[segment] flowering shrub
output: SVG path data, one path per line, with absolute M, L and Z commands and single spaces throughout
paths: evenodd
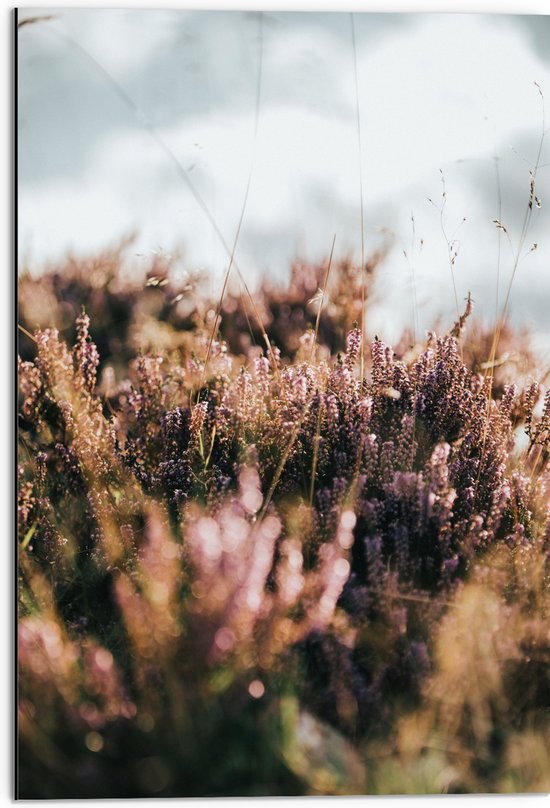
M 109 277 L 94 309 L 92 287 L 74 267 L 72 300 L 86 300 L 91 315 L 77 314 L 71 351 L 56 327 L 41 327 L 20 361 L 19 583 L 20 795 L 26 797 L 285 794 L 460 790 L 547 790 L 550 689 L 549 576 L 550 395 L 533 382 L 515 385 L 482 370 L 462 334 L 470 308 L 448 335 L 428 334 L 425 345 L 396 353 L 376 337 L 371 343 L 364 379 L 359 371 L 362 331 L 343 329 L 357 297 L 345 297 L 341 279 L 356 277 L 347 263 L 336 273 L 334 302 L 316 330 L 307 301 L 319 284 L 319 271 L 295 272 L 287 294 L 265 288 L 260 296 L 272 350 L 265 353 L 245 341 L 247 313 L 237 296 L 229 296 L 222 311 L 221 333 L 211 340 L 207 313 L 189 303 L 185 321 L 167 313 L 164 352 L 129 347 L 143 300 L 113 291 L 118 258 L 99 266 Z M 49 274 L 39 281 L 24 280 L 23 311 L 30 328 L 30 298 L 43 283 L 58 315 L 69 298 L 55 296 L 62 275 Z M 104 364 L 91 336 L 97 312 L 108 361 Z M 126 309 L 121 337 L 108 335 L 119 305 Z M 123 361 L 116 359 L 116 338 L 124 341 Z M 157 267 L 155 293 L 167 288 Z M 527 447 L 516 447 L 523 430 Z

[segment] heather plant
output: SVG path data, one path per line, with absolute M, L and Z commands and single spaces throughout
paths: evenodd
M 217 301 L 209 299 L 204 275 L 182 271 L 178 257 L 154 254 L 149 257 L 131 255 L 131 238 L 120 245 L 88 260 L 69 257 L 63 265 L 45 267 L 38 277 L 23 267 L 19 281 L 19 324 L 30 335 L 37 329 L 57 328 L 61 338 L 71 344 L 76 338 L 75 323 L 83 305 L 93 320 L 95 342 L 100 357 L 98 386 L 107 399 L 118 383 L 127 379 L 129 365 L 142 354 L 157 354 L 204 359 L 212 331 Z M 284 364 L 300 356 L 308 362 L 310 358 L 306 334 L 316 326 L 315 353 L 327 359 L 346 349 L 346 337 L 352 323 L 362 321 L 361 274 L 350 260 L 333 261 L 327 281 L 326 264 L 293 263 L 287 284 L 263 279 L 254 296 L 268 338 L 277 348 Z M 502 323 L 497 354 L 491 359 L 494 327 L 483 319 L 471 317 L 470 327 L 461 333 L 461 351 L 466 367 L 483 375 L 492 374 L 494 394 L 501 397 L 505 387 L 514 384 L 524 387 L 534 379 L 544 384 L 546 373 L 530 344 L 529 331 Z M 230 356 L 256 358 L 265 346 L 262 334 L 242 291 L 230 284 L 222 302 L 217 334 Z M 368 309 L 376 302 L 377 271 L 385 255 L 384 248 L 366 261 L 364 313 L 368 324 Z M 408 361 L 422 349 L 413 334 L 406 330 L 393 348 L 397 358 Z M 19 349 L 23 361 L 34 357 L 33 339 L 22 334 Z M 370 355 L 365 350 L 364 361 L 368 370 Z
M 500 217 L 493 222 L 512 250 L 512 271 L 503 296 L 497 269 L 495 324 L 473 319 L 470 294 L 461 313 L 455 268 L 459 246 L 445 224 L 445 175 L 439 218 L 447 252 L 457 319 L 419 338 L 413 263 L 413 326 L 393 348 L 367 332 L 369 307 L 376 301 L 377 270 L 389 245 L 366 259 L 361 132 L 355 25 L 351 14 L 360 197 L 361 262 L 329 260 L 318 265 L 295 261 L 286 285 L 262 280 L 252 294 L 235 258 L 254 168 L 252 161 L 234 244 L 230 248 L 188 172 L 127 92 L 88 54 L 90 61 L 165 154 L 207 219 L 229 258 L 220 298 L 211 300 L 203 274 L 184 272 L 178 256 L 128 256 L 131 240 L 88 260 L 69 259 L 35 277 L 25 268 L 20 278 L 18 533 L 19 796 L 25 798 L 207 796 L 524 791 L 549 789 L 550 393 L 526 332 L 518 333 L 507 321 L 512 285 L 527 247 L 530 222 L 541 203 L 536 188 L 545 134 L 544 108 L 539 152 L 530 172 L 528 204 L 516 247 Z M 263 33 L 258 15 L 259 50 L 253 156 L 261 108 Z
M 232 345 L 232 327 L 241 333 L 244 301 L 228 295 L 217 335 L 199 303 L 186 325 L 170 322 L 175 335 L 160 353 L 135 345 L 110 377 L 93 340 L 94 318 L 82 310 L 76 317 L 72 350 L 53 326 L 24 335 L 25 355 L 20 362 L 19 580 L 20 762 L 21 797 L 355 793 L 446 790 L 480 791 L 547 788 L 548 685 L 549 397 L 536 383 L 509 385 L 484 372 L 465 347 L 471 301 L 448 334 L 429 333 L 425 344 L 397 352 L 374 337 L 361 379 L 361 328 L 340 332 L 348 315 L 343 290 L 340 311 L 300 318 L 301 336 L 289 324 L 280 290 L 257 307 L 278 313 L 267 327 L 272 350 Z M 306 299 L 318 280 L 313 269 L 311 283 L 293 276 L 287 305 L 310 313 Z M 52 274 L 37 282 L 24 279 L 25 299 L 42 282 L 51 290 Z

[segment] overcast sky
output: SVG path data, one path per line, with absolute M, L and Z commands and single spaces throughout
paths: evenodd
M 499 215 L 517 249 L 542 130 L 542 100 L 534 81 L 542 88 L 550 108 L 550 17 L 425 14 L 354 14 L 356 60 L 350 14 L 269 12 L 263 13 L 83 9 L 21 12 L 20 17 L 52 13 L 53 19 L 19 29 L 19 258 L 35 269 L 71 250 L 82 255 L 105 248 L 131 231 L 137 232 L 133 253 L 182 250 L 187 268 L 206 268 L 219 278 L 227 263 L 222 242 L 162 144 L 169 148 L 204 202 L 227 243 L 233 243 L 250 174 L 251 185 L 237 252 L 238 263 L 250 281 L 265 273 L 284 278 L 294 257 L 318 261 L 328 254 L 335 233 L 337 255 L 361 255 L 361 175 L 364 201 L 364 232 L 367 255 L 391 230 L 394 245 L 381 273 L 379 306 L 370 325 L 392 340 L 411 318 L 411 265 L 415 273 L 421 327 L 428 327 L 435 312 L 452 321 L 455 306 L 445 235 L 458 241 L 455 277 L 460 302 L 471 290 L 478 309 L 490 316 L 494 309 L 499 234 L 493 222 Z M 534 324 L 540 344 L 550 345 L 550 288 L 549 165 L 537 174 L 537 194 L 542 200 L 524 244 L 512 298 L 514 320 Z M 502 234 L 500 279 L 504 288 L 513 267 L 512 249 Z M 550 164 L 550 131 L 539 163 Z M 360 113 L 361 155 L 358 142 L 357 105 Z M 447 202 L 441 216 L 443 178 Z

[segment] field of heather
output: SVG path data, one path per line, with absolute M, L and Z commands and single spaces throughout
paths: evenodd
M 296 267 L 286 288 L 265 283 L 252 297 L 228 290 L 222 301 L 209 300 L 200 274 L 175 285 L 167 265 L 153 258 L 145 278 L 132 273 L 122 248 L 88 261 L 71 261 L 36 278 L 23 273 L 20 280 L 19 675 L 20 796 L 27 797 L 231 796 L 542 791 L 550 789 L 550 662 L 549 473 L 550 397 L 532 376 L 539 368 L 527 340 L 501 323 L 497 338 L 467 306 L 458 321 L 416 343 L 408 333 L 394 347 L 360 331 L 362 293 L 368 323 L 369 284 L 377 273 L 375 258 L 364 273 L 348 262 Z
M 47 9 L 20 13 L 17 33 L 18 101 L 18 652 L 17 795 L 25 799 L 527 793 L 550 791 L 550 375 L 548 194 L 550 157 L 545 102 L 550 86 L 550 16 L 186 11 L 174 9 Z

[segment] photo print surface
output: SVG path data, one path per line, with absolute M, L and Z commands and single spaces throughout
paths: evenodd
M 549 792 L 550 788 L 550 325 L 550 224 L 550 17 L 517 15 L 42 8 L 19 10 L 16 17 L 18 348 L 18 796 L 25 799 L 172 797 L 231 797 Z

